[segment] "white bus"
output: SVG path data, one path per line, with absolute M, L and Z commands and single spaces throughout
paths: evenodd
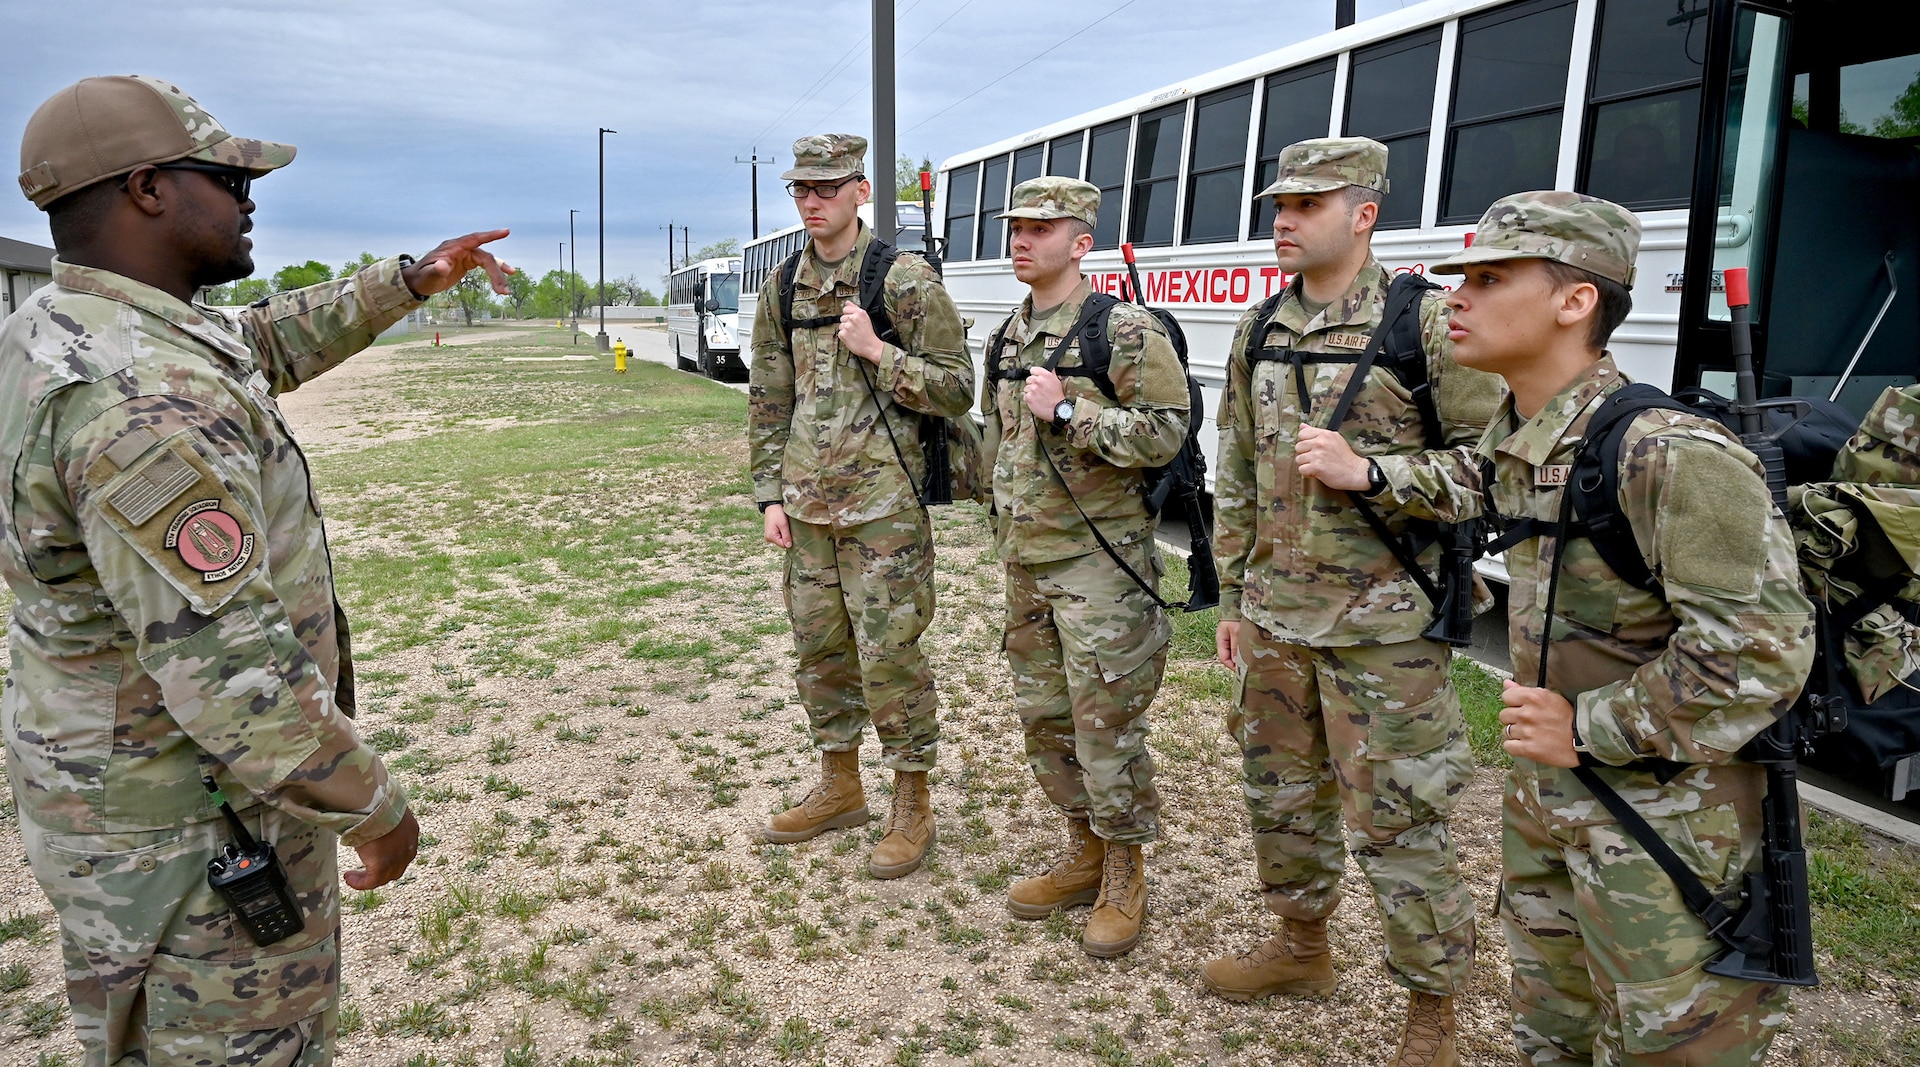
M 803 224 L 796 224 L 748 242 L 743 249 L 742 258 L 744 265 L 741 291 L 740 320 L 749 335 L 757 308 L 758 295 L 769 274 L 808 242 Z M 916 201 L 900 201 L 895 206 L 898 232 L 893 244 L 902 251 L 924 252 L 925 216 L 923 205 Z M 872 204 L 861 205 L 857 215 L 870 227 L 873 222 Z M 750 344 L 749 337 L 742 344 Z
M 1095 246 L 1084 267 L 1096 289 L 1117 293 L 1125 276 L 1117 245 L 1135 244 L 1148 303 L 1173 309 L 1191 342 L 1191 363 L 1215 413 L 1234 322 L 1245 309 L 1285 286 L 1271 247 L 1271 205 L 1251 198 L 1272 179 L 1278 150 L 1300 138 L 1367 135 L 1390 146 L 1390 183 L 1373 249 L 1388 268 L 1416 272 L 1459 248 L 1488 204 L 1511 191 L 1576 188 L 1632 207 L 1646 223 L 1631 315 L 1610 346 L 1630 375 L 1668 388 L 1699 384 L 1732 392 L 1721 269 L 1750 267 L 1762 394 L 1827 393 L 1859 350 L 1841 401 L 1859 411 L 1887 384 L 1915 382 L 1920 340 L 1920 35 L 1898 30 L 1911 8 L 1891 0 L 1432 0 L 952 157 L 941 165 L 935 229 L 947 239 L 945 280 L 962 314 L 976 321 L 970 337 L 977 359 L 988 333 L 1024 295 L 1006 255 L 1005 223 L 993 220 L 1016 183 L 1045 173 L 1082 177 L 1103 189 Z
M 679 369 L 696 371 L 711 378 L 745 377 L 745 366 L 741 359 L 740 304 L 742 258 L 731 257 L 704 260 L 679 269 L 670 274 L 667 323 L 670 340 Z

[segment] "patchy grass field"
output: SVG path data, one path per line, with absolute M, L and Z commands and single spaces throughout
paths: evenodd
M 939 615 L 926 641 L 941 685 L 944 746 L 933 789 L 941 840 L 924 871 L 894 883 L 870 879 L 864 858 L 881 825 L 785 847 L 760 843 L 763 818 L 803 794 L 816 768 L 793 692 L 777 552 L 762 543 L 744 472 L 744 398 L 737 392 L 642 361 L 617 377 L 609 363 L 502 362 L 502 356 L 566 355 L 565 334 L 527 332 L 452 348 L 382 347 L 286 399 L 318 477 L 360 665 L 362 728 L 407 785 L 426 832 L 421 858 L 402 883 L 347 898 L 343 1064 L 585 1067 L 629 1063 L 1379 1064 L 1392 1052 L 1402 995 L 1383 975 L 1367 886 L 1352 872 L 1333 938 L 1342 981 L 1330 1000 L 1229 1005 L 1200 993 L 1197 966 L 1271 932 L 1254 890 L 1235 750 L 1221 726 L 1231 679 L 1211 662 L 1212 614 L 1182 619 L 1152 732 L 1166 797 L 1163 840 L 1151 848 L 1149 933 L 1128 957 L 1095 962 L 1077 947 L 1084 910 L 1043 922 L 1012 921 L 1001 904 L 1007 883 L 1050 864 L 1063 834 L 1024 767 L 999 640 L 1001 582 L 978 508 L 937 511 Z M 1770 1062 L 1880 1064 L 1920 1060 L 1920 862 L 1847 824 L 1818 820 L 1811 829 L 1825 986 L 1796 1000 L 1798 1016 Z M 1461 1015 L 1468 1063 L 1508 1064 L 1505 949 L 1493 912 L 1498 861 L 1497 681 L 1463 665 L 1482 771 L 1455 824 L 1480 907 L 1482 957 Z M 0 1040 L 8 1064 L 74 1064 L 52 913 L 21 863 L 0 867 Z M 887 781 L 869 744 L 865 778 L 875 810 L 885 810 Z M 11 805 L 0 813 L 0 854 L 20 855 Z

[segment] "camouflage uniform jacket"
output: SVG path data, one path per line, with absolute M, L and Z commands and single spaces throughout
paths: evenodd
M 0 328 L 1 568 L 15 598 L 3 710 L 9 774 L 21 812 L 59 833 L 114 833 L 164 829 L 219 817 L 199 779 L 213 772 L 237 801 L 249 792 L 354 846 L 385 834 L 405 815 L 405 796 L 352 728 L 351 666 L 317 500 L 306 464 L 273 399 L 345 359 L 418 302 L 402 282 L 399 260 L 387 260 L 340 280 L 282 294 L 247 309 L 215 309 L 189 304 L 119 275 L 55 261 L 54 278 Z
M 1303 420 L 1324 427 L 1382 317 L 1389 274 L 1370 260 L 1344 295 L 1311 318 L 1302 304 L 1297 280 L 1288 290 L 1262 339 L 1249 338 L 1259 309 L 1250 309 L 1236 329 L 1217 419 L 1216 546 L 1222 589 L 1220 618 L 1252 621 L 1282 642 L 1320 647 L 1385 644 L 1418 638 L 1431 621 L 1432 604 L 1355 508 L 1348 494 L 1299 473 L 1294 454 Z M 1340 429 L 1358 454 L 1377 458 L 1390 484 L 1374 510 L 1391 530 L 1404 532 L 1409 516 L 1395 510 L 1424 484 L 1440 485 L 1425 510 L 1450 520 L 1468 495 L 1451 488 L 1475 462 L 1471 452 L 1505 390 L 1498 376 L 1464 369 L 1452 360 L 1444 301 L 1437 292 L 1423 299 L 1418 314 L 1446 450 L 1426 451 L 1426 428 L 1411 395 L 1388 370 L 1375 365 Z M 1304 404 L 1290 363 L 1248 361 L 1249 351 L 1268 346 L 1337 355 L 1349 362 L 1308 363 Z M 1438 546 L 1419 557 L 1429 574 L 1437 573 Z
M 1666 598 L 1627 584 L 1611 571 L 1585 537 L 1568 541 L 1556 602 L 1547 686 L 1575 704 L 1578 747 L 1603 764 L 1602 777 L 1645 815 L 1673 815 L 1762 795 L 1765 771 L 1734 756 L 1799 694 L 1813 660 L 1812 609 L 1800 586 L 1793 538 L 1783 517 L 1773 508 L 1758 460 L 1715 422 L 1683 413 L 1653 409 L 1634 416 L 1622 445 L 1619 502 L 1663 587 Z M 1494 464 L 1493 505 L 1503 518 L 1559 519 L 1563 476 L 1600 401 L 1627 381 L 1606 356 L 1529 420 L 1518 419 L 1508 401 L 1478 449 Z M 1536 682 L 1554 539 L 1527 539 L 1508 551 L 1510 641 L 1515 677 L 1526 686 Z M 1591 825 L 1613 820 L 1570 771 L 1519 760 L 1514 778 L 1556 826 Z M 1689 765 L 1664 786 L 1650 771 L 1618 766 L 1651 757 Z
M 780 270 L 773 270 L 761 290 L 751 339 L 749 459 L 756 501 L 782 503 L 788 517 L 817 525 L 849 526 L 877 520 L 919 505 L 912 486 L 925 482 L 924 460 L 918 445 L 916 413 L 963 416 L 973 403 L 974 375 L 961 321 L 937 274 L 921 257 L 905 253 L 897 259 L 884 282 L 884 303 L 905 348 L 888 343 L 876 367 L 843 347 L 833 325 L 784 331 L 780 322 Z M 873 235 L 863 224 L 850 254 L 829 269 L 809 250 L 798 259 L 792 314 L 795 320 L 840 315 L 844 302 L 858 300 L 860 266 Z M 912 471 L 911 484 L 900 463 L 902 455 Z M 884 423 L 876 395 L 886 398 Z
M 1075 415 L 1059 433 L 1035 419 L 1024 399 L 1025 380 L 1000 379 L 981 392 L 987 453 L 992 459 L 996 549 L 1005 561 L 1036 565 L 1101 551 L 1085 519 L 1093 520 L 1109 543 L 1119 545 L 1150 537 L 1154 526 L 1143 499 L 1143 470 L 1171 462 L 1186 438 L 1189 414 L 1186 380 L 1177 355 L 1159 322 L 1136 305 L 1119 304 L 1109 313 L 1108 334 L 1111 356 L 1108 371 L 1117 399 L 1110 402 L 1090 377 L 1063 376 L 1064 393 L 1075 401 Z M 1083 278 L 1072 296 L 1046 317 L 1034 322 L 1030 295 L 1014 313 L 1003 332 L 1000 362 L 1002 371 L 1041 366 L 1075 323 L 1092 289 Z M 1077 341 L 1061 358 L 1060 369 L 1082 365 Z

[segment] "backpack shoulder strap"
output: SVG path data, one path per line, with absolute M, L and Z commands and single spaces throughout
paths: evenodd
M 784 339 L 795 326 L 793 318 L 793 306 L 797 277 L 797 270 L 805 250 L 804 246 L 791 254 L 783 263 L 779 269 L 779 319 L 782 329 L 782 335 Z
M 900 253 L 894 246 L 875 236 L 870 241 L 863 258 L 860 270 L 858 303 L 872 321 L 876 335 L 892 343 L 900 340 L 885 304 L 885 282 Z
M 1075 324 L 1055 346 L 1043 366 L 1063 376 L 1077 376 L 1089 378 L 1109 401 L 1117 401 L 1117 395 L 1108 372 L 1111 360 L 1111 346 L 1108 335 L 1112 309 L 1122 301 L 1110 294 L 1095 292 L 1087 299 Z M 1079 344 L 1080 367 L 1058 370 L 1060 361 L 1077 340 Z
M 1386 352 L 1388 338 L 1408 309 L 1416 303 L 1421 292 L 1432 284 L 1422 279 L 1406 284 L 1400 279 L 1415 277 L 1404 274 L 1396 277 L 1387 290 L 1381 321 L 1368 345 L 1358 360 L 1346 386 L 1325 426 L 1329 430 L 1338 430 L 1349 412 L 1373 365 Z
M 1642 554 L 1629 521 L 1619 505 L 1620 469 L 1625 437 L 1635 414 L 1651 409 L 1692 410 L 1656 387 L 1642 383 L 1630 383 L 1605 398 L 1588 423 L 1567 484 L 1578 528 L 1566 531 L 1565 536 L 1586 536 L 1614 574 L 1638 588 L 1658 593 L 1662 586 Z
M 1264 300 L 1258 307 L 1258 312 L 1238 356 L 1250 365 L 1254 362 L 1264 358 L 1283 362 L 1283 357 L 1266 355 L 1265 334 L 1288 290 L 1283 289 Z
M 1008 314 L 989 336 L 984 357 L 988 387 L 1010 376 L 1002 369 L 1001 355 L 1005 334 L 1018 312 L 1018 308 Z
M 1433 392 L 1428 355 L 1423 343 L 1420 311 L 1427 293 L 1438 291 L 1441 287 L 1420 274 L 1402 273 L 1394 276 L 1389 286 L 1389 300 L 1396 289 L 1409 290 L 1414 294 L 1398 316 L 1390 321 L 1383 319 L 1381 328 L 1385 333 L 1382 363 L 1411 394 L 1421 417 L 1428 449 L 1444 448 L 1445 438 Z

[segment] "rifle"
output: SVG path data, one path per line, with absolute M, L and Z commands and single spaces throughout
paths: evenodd
M 1168 495 L 1177 491 L 1189 533 L 1190 598 L 1183 611 L 1194 612 L 1216 607 L 1219 603 L 1220 585 L 1201 495 L 1206 473 L 1205 458 L 1195 444 L 1191 428 L 1180 451 L 1151 492 L 1148 509 L 1157 516 Z M 1126 265 L 1132 302 L 1146 308 L 1132 243 L 1122 243 L 1121 250 Z M 1190 428 L 1205 416 L 1193 403 L 1200 394 L 1186 374 L 1185 357 L 1182 349 L 1182 372 L 1189 382 Z
M 943 255 L 940 247 L 944 242 L 945 238 L 935 238 L 931 233 L 932 213 L 931 200 L 933 177 L 931 171 L 922 169 L 919 175 L 923 212 L 922 233 L 923 255 L 938 275 L 943 273 Z
M 1818 985 L 1814 966 L 1807 861 L 1801 834 L 1796 760 L 1816 736 L 1845 725 L 1820 703 L 1805 696 L 1741 750 L 1741 757 L 1766 767 L 1767 789 L 1764 805 L 1762 871 L 1747 873 L 1741 892 L 1748 905 L 1731 937 L 1748 948 L 1732 947 L 1705 966 L 1706 972 L 1729 978 L 1803 986 Z M 1724 271 L 1737 389 L 1733 411 L 1739 417 L 1741 442 L 1761 460 L 1775 504 L 1784 508 L 1786 500 L 1785 456 L 1779 442 L 1765 430 L 1763 406 L 1758 400 L 1749 314 L 1750 304 L 1747 269 L 1733 268 Z
M 1456 647 L 1469 647 L 1473 642 L 1473 618 L 1474 562 L 1484 554 L 1486 540 L 1484 519 L 1476 518 L 1462 522 L 1438 524 L 1436 538 L 1441 547 L 1440 568 L 1442 599 L 1435 607 L 1433 620 L 1421 636 Z

